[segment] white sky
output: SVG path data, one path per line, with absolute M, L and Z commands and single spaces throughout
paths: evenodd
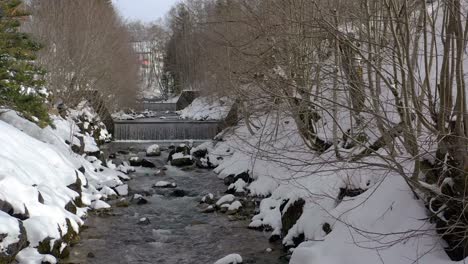
M 125 19 L 134 20 L 140 20 L 143 22 L 151 22 L 163 17 L 178 0 L 112 0 L 117 9 L 120 13 Z

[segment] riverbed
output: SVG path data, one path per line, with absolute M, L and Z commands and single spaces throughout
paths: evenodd
M 84 223 L 86 227 L 81 234 L 81 241 L 73 247 L 70 256 L 64 263 L 88 263 L 105 264 L 128 263 L 189 264 L 212 264 L 217 260 L 229 254 L 234 253 L 240 254 L 243 258 L 245 263 L 268 264 L 282 264 L 288 262 L 281 257 L 284 253 L 279 246 L 268 242 L 269 233 L 247 229 L 249 219 L 241 220 L 234 216 L 230 216 L 220 213 L 203 213 L 199 204 L 202 197 L 208 193 L 213 193 L 217 197 L 223 196 L 226 188 L 213 172 L 209 170 L 195 168 L 181 169 L 166 165 L 167 151 L 163 151 L 162 156 L 148 159 L 156 164 L 156 168 L 137 168 L 136 172 L 130 175 L 131 179 L 128 183 L 130 191 L 128 202 L 134 194 L 142 195 L 148 203 L 139 205 L 134 202 L 129 202 L 129 207 L 117 207 L 118 200 L 108 202 L 113 206 L 111 211 L 106 213 L 91 213 Z M 151 186 L 159 181 L 165 181 L 177 183 L 178 194 L 174 195 L 174 189 L 158 189 Z M 116 158 L 125 160 L 132 156 L 136 155 L 144 157 L 144 152 L 135 151 L 129 155 L 121 155 Z M 150 221 L 141 222 L 144 217 Z M 183 190 L 183 197 L 176 197 L 180 195 Z

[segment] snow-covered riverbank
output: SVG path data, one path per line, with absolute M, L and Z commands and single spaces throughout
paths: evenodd
M 95 157 L 100 151 L 93 136 L 105 141 L 109 134 L 103 129 L 99 129 L 99 135 L 93 135 L 84 130 L 89 127 L 88 131 L 94 130 L 90 126 L 100 126 L 85 117 L 94 114 L 89 112 L 89 108 L 84 107 L 79 111 L 72 112 L 67 119 L 56 116 L 52 117 L 55 128 L 47 127 L 42 129 L 35 124 L 20 117 L 13 110 L 0 114 L 0 209 L 0 263 L 8 263 L 16 259 L 20 263 L 57 263 L 57 257 L 67 256 L 69 245 L 77 240 L 80 227 L 83 223 L 82 219 L 90 208 L 108 206 L 105 202 L 98 200 L 115 192 L 111 189 L 123 184 L 122 179 L 128 178 L 125 174 L 105 167 L 99 159 Z M 78 126 L 79 118 L 83 121 L 80 125 L 83 131 Z
M 192 151 L 206 149 L 209 153 L 202 161 L 216 167 L 215 171 L 221 179 L 232 178 L 238 184 L 246 181 L 237 175 L 248 173 L 251 179 L 247 187 L 249 195 L 263 197 L 258 215 L 254 216 L 250 224 L 250 228 L 271 230 L 270 241 L 281 241 L 292 253 L 291 264 L 326 263 L 340 264 L 347 263 L 429 263 L 452 263 L 444 250 L 444 243 L 434 230 L 435 226 L 430 222 L 424 203 L 416 198 L 403 177 L 386 168 L 384 164 L 376 158 L 367 158 L 359 164 L 336 160 L 333 149 L 319 155 L 312 152 L 305 146 L 292 119 L 285 116 L 277 118 L 273 115 L 267 115 L 254 120 L 256 134 L 251 135 L 244 123 L 219 136 L 219 141 L 205 143 Z M 408 176 L 412 170 L 412 163 L 402 160 L 401 164 L 408 170 Z

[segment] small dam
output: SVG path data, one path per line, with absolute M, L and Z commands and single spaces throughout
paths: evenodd
M 177 102 L 157 102 L 143 101 L 139 103 L 139 110 L 146 111 L 152 111 L 151 117 L 128 120 L 114 120 L 114 140 L 119 141 L 171 141 L 198 140 L 202 141 L 212 139 L 226 127 L 233 125 L 237 122 L 237 105 L 234 104 L 224 120 L 200 120 L 180 119 L 180 117 L 175 111 L 180 110 L 188 106 L 198 96 L 194 92 L 188 91 L 182 93 Z
M 205 121 L 187 120 L 179 119 L 177 115 L 173 114 L 169 116 L 166 114 L 160 117 L 156 117 L 131 120 L 114 120 L 114 139 L 118 141 L 151 141 L 174 140 L 187 140 L 191 139 L 196 140 L 208 140 L 214 138 L 222 129 L 224 121 Z

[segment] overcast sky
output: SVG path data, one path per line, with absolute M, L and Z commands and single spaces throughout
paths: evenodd
M 123 17 L 130 20 L 140 20 L 144 22 L 151 22 L 163 17 L 178 0 L 112 0 L 115 5 Z

